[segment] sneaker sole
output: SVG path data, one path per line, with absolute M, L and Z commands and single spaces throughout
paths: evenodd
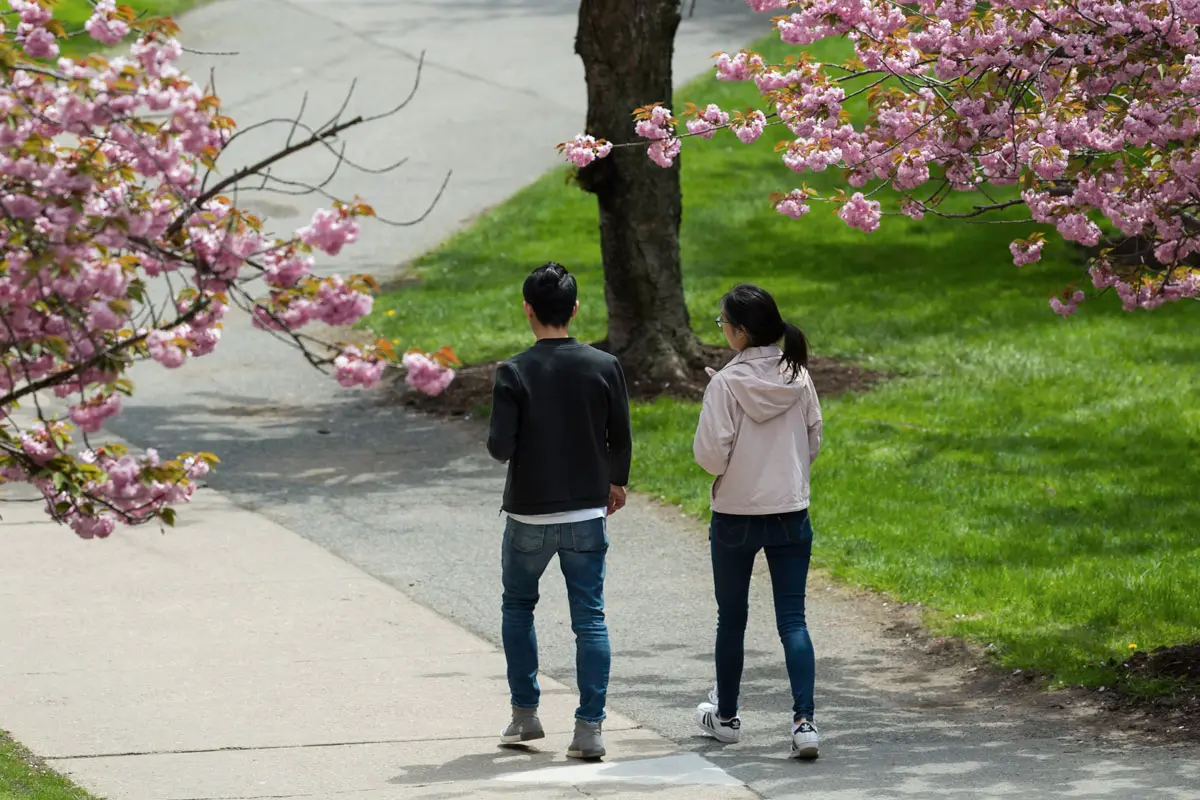
M 724 744 L 736 744 L 740 742 L 740 737 L 734 738 L 730 738 L 719 734 L 711 728 L 698 723 L 696 727 L 717 741 Z
M 795 759 L 804 760 L 813 760 L 819 758 L 819 751 L 817 745 L 808 745 L 803 747 L 793 747 L 790 757 Z
M 698 712 L 695 722 L 699 729 L 721 743 L 726 744 L 735 744 L 740 742 L 740 735 L 732 738 L 723 735 L 713 728 L 703 723 L 701 717 L 706 712 Z
M 520 734 L 500 737 L 501 744 L 512 744 L 535 740 L 545 738 L 545 731 L 533 731 L 529 732 L 524 732 Z
M 604 757 L 606 754 L 606 750 L 602 749 L 595 751 L 570 750 L 569 748 L 566 754 L 568 758 L 585 759 L 595 759 Z

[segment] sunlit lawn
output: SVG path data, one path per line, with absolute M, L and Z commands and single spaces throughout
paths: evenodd
M 1195 498 L 1200 448 L 1200 341 L 1194 304 L 1126 315 L 1111 297 L 1090 304 L 1067 322 L 1049 312 L 1047 297 L 1082 275 L 1081 253 L 1055 242 L 1040 265 L 1014 268 L 1006 244 L 1028 227 L 890 218 L 870 237 L 848 228 L 823 206 L 798 223 L 772 211 L 767 195 L 798 184 L 765 142 L 751 147 L 720 138 L 685 143 L 683 253 L 687 295 L 698 335 L 714 343 L 719 332 L 709 323 L 721 292 L 741 279 L 762 283 L 777 295 L 787 315 L 806 329 L 819 354 L 849 357 L 900 376 L 865 395 L 825 399 L 826 445 L 815 469 L 813 518 L 818 532 L 816 559 L 837 576 L 928 605 L 932 628 L 992 644 L 1002 664 L 1042 670 L 1070 683 L 1111 684 L 1132 642 L 1147 648 L 1200 639 L 1200 515 Z M 423 281 L 384 296 L 370 324 L 407 346 L 453 345 L 468 362 L 505 357 L 528 344 L 518 307 L 520 279 L 548 258 L 563 262 L 578 275 L 583 286 L 579 336 L 600 339 L 604 329 L 603 289 L 594 199 L 573 187 L 562 170 L 545 176 L 415 265 Z M 696 405 L 666 400 L 636 408 L 635 487 L 704 515 L 708 484 L 690 457 Z M 754 100 L 754 87 L 703 80 L 676 98 L 740 107 Z M 839 186 L 840 175 L 807 177 L 817 188 Z M 817 52 L 823 60 L 840 57 L 836 43 Z

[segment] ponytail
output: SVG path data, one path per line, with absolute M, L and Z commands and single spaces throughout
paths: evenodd
M 783 355 L 779 363 L 780 368 L 786 366 L 787 382 L 793 382 L 799 377 L 801 370 L 807 367 L 808 357 L 808 342 L 802 331 L 782 318 L 775 300 L 769 293 L 760 287 L 750 284 L 741 284 L 732 288 L 721 300 L 723 320 L 745 331 L 749 338 L 751 346 L 760 347 L 782 342 Z
M 807 367 L 808 359 L 808 342 L 803 332 L 793 324 L 784 322 L 784 332 L 782 338 L 782 354 L 780 365 L 786 364 L 788 381 L 793 382 L 798 378 L 802 369 Z

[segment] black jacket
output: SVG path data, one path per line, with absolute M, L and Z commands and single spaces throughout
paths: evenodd
M 624 375 L 616 358 L 572 338 L 543 340 L 498 366 L 494 387 L 488 446 L 491 456 L 509 465 L 503 504 L 504 512 L 528 515 L 547 514 L 608 506 L 610 484 L 624 486 L 628 481 L 632 448 L 628 397 Z

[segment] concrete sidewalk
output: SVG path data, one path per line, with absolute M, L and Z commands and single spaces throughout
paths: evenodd
M 495 735 L 506 721 L 507 701 L 503 655 L 494 648 L 319 547 L 254 513 L 237 508 L 216 492 L 206 491 L 183 513 L 180 527 L 163 535 L 151 528 L 122 533 L 105 542 L 84 542 L 44 519 L 36 505 L 5 504 L 0 537 L 0 678 L 0 723 L 54 767 L 108 800 L 183 800 L 266 797 L 440 798 L 514 796 L 578 798 L 580 792 L 605 797 L 751 798 L 751 793 L 712 763 L 614 713 L 605 725 L 609 759 L 597 764 L 566 760 L 576 696 L 573 689 L 545 679 L 542 715 L 550 735 L 534 749 L 500 749 Z

